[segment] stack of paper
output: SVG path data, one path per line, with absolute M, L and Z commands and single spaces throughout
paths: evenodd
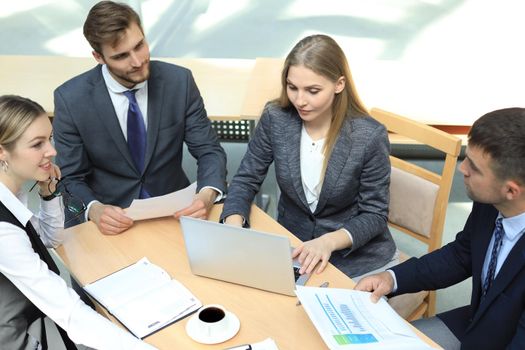
M 180 319 L 196 310 L 202 306 L 201 302 L 186 288 L 179 282 L 173 279 L 160 267 L 151 263 L 146 257 L 136 263 L 85 286 L 84 289 L 137 337 L 142 338 Z
M 382 299 L 374 305 L 370 300 L 370 293 L 346 289 L 303 287 L 297 286 L 297 295 L 309 317 L 317 329 L 323 340 L 330 349 L 392 349 L 407 350 L 432 349 L 420 339 L 406 322 Z

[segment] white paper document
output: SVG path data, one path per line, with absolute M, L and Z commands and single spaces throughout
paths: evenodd
M 185 208 L 192 204 L 195 193 L 196 193 L 197 183 L 195 182 L 183 189 L 161 196 L 153 197 L 146 199 L 134 199 L 129 208 L 125 209 L 126 213 L 125 215 L 134 220 L 141 220 L 169 216 L 173 215 L 177 211 Z
M 296 293 L 306 312 L 326 344 L 331 350 L 350 349 L 393 349 L 406 350 L 433 349 L 418 337 L 405 320 L 396 313 L 385 300 L 381 299 L 378 303 L 374 304 L 370 301 L 370 293 L 346 289 L 321 288 L 297 286 Z
M 173 279 L 160 267 L 151 263 L 147 258 L 143 258 L 136 263 L 85 286 L 84 289 L 138 338 L 142 338 L 180 319 L 196 310 L 202 306 L 201 302 L 186 288 L 179 282 Z

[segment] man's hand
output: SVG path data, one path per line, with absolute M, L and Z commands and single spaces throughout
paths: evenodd
M 365 277 L 358 282 L 354 289 L 356 290 L 372 292 L 371 297 L 371 302 L 376 303 L 381 297 L 391 293 L 393 289 L 394 285 L 394 281 L 392 276 L 389 271 L 385 271 L 380 273 Z
M 88 216 L 90 220 L 94 222 L 102 233 L 108 235 L 114 235 L 122 233 L 133 225 L 133 220 L 125 215 L 125 211 L 121 208 L 115 206 L 107 205 L 100 203 L 93 203 L 90 208 Z
M 196 194 L 191 205 L 188 207 L 178 211 L 174 215 L 175 219 L 180 219 L 181 216 L 188 216 L 192 217 L 206 220 L 208 217 L 215 200 L 218 195 L 216 191 L 210 188 L 203 188 L 200 192 Z

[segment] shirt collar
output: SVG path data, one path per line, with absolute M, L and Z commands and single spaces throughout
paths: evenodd
M 18 197 L 13 194 L 4 184 L 0 182 L 0 200 L 6 207 L 17 219 L 21 223 L 26 226 L 28 222 L 33 215 L 33 213 L 20 201 Z
M 520 214 L 512 217 L 504 218 L 499 212 L 498 219 L 502 217 L 502 224 L 504 229 L 505 235 L 508 239 L 512 241 L 520 237 L 524 234 L 525 228 L 525 213 Z
M 110 73 L 108 68 L 106 64 L 102 65 L 102 72 L 103 78 L 109 90 L 115 93 L 122 93 L 126 91 L 130 90 L 130 88 L 125 87 L 116 80 L 113 77 Z M 147 80 L 145 81 L 137 84 L 131 89 L 135 90 L 140 90 L 146 86 L 147 82 Z

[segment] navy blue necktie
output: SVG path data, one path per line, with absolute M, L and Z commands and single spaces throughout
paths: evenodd
M 135 164 L 137 170 L 142 173 L 144 169 L 144 164 L 146 149 L 146 130 L 143 116 L 141 112 L 135 96 L 136 90 L 128 90 L 123 92 L 128 99 L 129 103 L 127 125 L 127 140 L 128 148 Z M 140 198 L 148 198 L 150 197 L 146 190 L 141 185 Z
M 482 296 L 486 295 L 491 286 L 495 276 L 495 272 L 497 264 L 498 255 L 503 241 L 504 231 L 502 223 L 502 218 L 498 218 L 496 222 L 494 233 L 494 237 L 495 237 L 490 259 L 488 267 L 486 276 L 482 286 Z

